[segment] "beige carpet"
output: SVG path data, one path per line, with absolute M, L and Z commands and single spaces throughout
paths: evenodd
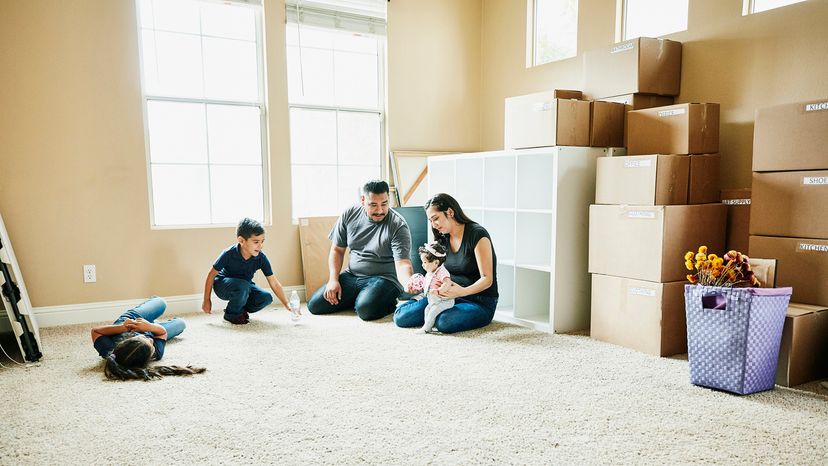
M 485 330 L 452 336 L 422 335 L 395 327 L 389 320 L 365 324 L 349 312 L 325 317 L 308 316 L 297 325 L 291 322 L 286 311 L 266 311 L 244 327 L 232 327 L 217 316 L 187 315 L 188 330 L 167 347 L 165 363 L 205 365 L 209 372 L 191 377 L 171 377 L 152 382 L 110 382 L 103 379 L 102 363 L 90 345 L 87 325 L 43 330 L 44 358 L 37 367 L 0 369 L 0 464 L 404 464 L 735 463 L 828 464 L 828 390 L 813 384 L 818 393 L 784 389 L 741 397 L 689 385 L 687 361 L 652 357 L 578 336 L 550 335 L 497 322 Z

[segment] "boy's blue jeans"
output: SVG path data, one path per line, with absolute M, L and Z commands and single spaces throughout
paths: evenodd
M 271 294 L 258 286 L 252 281 L 243 279 L 223 277 L 215 277 L 213 284 L 213 289 L 216 295 L 221 299 L 228 301 L 225 311 L 225 316 L 229 318 L 234 318 L 240 316 L 245 312 L 254 313 L 264 308 L 273 302 L 273 298 Z
M 326 314 L 353 309 L 361 319 L 367 321 L 376 320 L 391 314 L 394 310 L 397 298 L 401 292 L 395 284 L 384 278 L 377 276 L 371 276 L 359 277 L 347 271 L 340 274 L 339 279 L 342 292 L 340 302 L 334 306 L 324 299 L 325 285 L 315 292 L 308 302 L 308 310 L 313 314 Z
M 483 296 L 470 296 L 455 299 L 455 305 L 439 314 L 436 319 L 435 326 L 441 333 L 453 333 L 480 328 L 486 326 L 493 320 L 498 298 Z M 400 305 L 395 312 L 394 321 L 398 327 L 420 327 L 424 325 L 425 309 L 428 304 L 427 299 L 410 300 Z
M 159 322 L 155 322 L 163 313 L 166 308 L 166 302 L 160 297 L 154 296 L 141 304 L 121 314 L 114 324 L 121 324 L 124 320 L 142 318 L 150 322 L 160 324 L 167 332 L 167 336 L 166 340 L 168 341 L 182 333 L 186 326 L 183 320 L 176 318 Z

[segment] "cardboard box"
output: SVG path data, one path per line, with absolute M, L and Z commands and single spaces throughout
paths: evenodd
M 711 252 L 724 250 L 726 207 L 722 204 L 701 204 L 696 205 L 648 206 L 590 205 L 589 218 L 589 272 L 662 283 L 685 280 L 688 273 L 682 256 L 688 251 L 696 251 L 700 245 L 707 245 Z
M 302 263 L 306 300 L 310 298 L 316 291 L 327 283 L 329 275 L 328 266 L 328 258 L 332 242 L 328 239 L 328 235 L 338 219 L 337 215 L 327 217 L 305 217 L 299 218 L 299 232 Z M 349 250 L 346 251 L 341 270 L 346 270 L 349 262 Z
M 791 303 L 788 308 L 787 314 L 783 330 L 776 376 L 776 384 L 790 387 L 828 376 L 828 307 Z
M 745 253 L 749 247 L 749 228 L 751 201 L 751 189 L 727 189 L 721 191 L 721 202 L 727 206 L 726 242 L 725 247 L 726 251 L 733 250 Z
M 597 159 L 596 188 L 596 204 L 663 205 L 679 205 L 687 203 L 690 168 L 690 157 L 677 155 L 642 155 L 638 156 L 614 157 L 602 157 Z
M 715 103 L 687 103 L 633 111 L 628 114 L 629 134 L 628 132 L 628 155 L 651 154 L 655 153 L 666 154 L 699 154 L 718 153 L 719 137 L 719 105 Z
M 828 204 L 828 170 L 821 171 L 805 171 L 753 173 L 753 189 L 752 212 L 750 224 L 750 234 L 754 235 L 828 239 L 828 216 L 825 211 Z
M 590 116 L 591 107 L 589 101 L 555 99 L 553 91 L 549 91 L 527 95 L 507 98 L 505 102 L 505 130 L 504 145 L 506 149 L 511 149 L 552 146 L 589 146 Z
M 719 154 L 698 154 L 690 156 L 690 169 L 688 197 L 688 204 L 693 204 L 716 203 L 720 202 L 720 164 L 721 158 Z
M 754 131 L 753 148 L 753 172 L 799 170 L 828 170 L 828 98 L 816 101 L 811 101 L 787 104 L 757 109 Z
M 583 94 L 581 90 L 577 90 L 554 89 L 554 98 L 559 99 L 571 99 L 582 100 L 583 98 Z
M 672 105 L 675 103 L 675 97 L 671 96 L 663 96 L 644 94 L 627 94 L 623 95 L 599 98 L 602 101 L 625 104 L 624 127 L 624 132 L 623 147 L 627 147 L 629 130 L 628 125 L 628 114 L 630 111 L 656 107 Z
M 657 356 L 668 356 L 687 352 L 686 324 L 684 294 L 685 281 L 665 283 L 659 283 L 596 274 L 592 275 L 591 318 L 590 337 Z
M 776 282 L 778 287 L 793 287 L 793 293 L 791 298 L 793 302 L 822 306 L 828 306 L 828 240 L 760 236 L 750 235 L 749 252 L 750 257 L 773 258 L 778 260 L 776 275 Z
M 590 126 L 590 146 L 595 147 L 624 147 L 624 128 L 626 112 L 626 108 L 624 104 L 618 103 L 598 101 L 591 102 L 592 106 Z
M 588 51 L 584 54 L 585 88 L 586 93 L 593 96 L 615 96 L 625 94 L 640 93 L 675 96 L 680 94 L 682 44 L 678 42 L 665 39 L 637 38 L 599 49 Z

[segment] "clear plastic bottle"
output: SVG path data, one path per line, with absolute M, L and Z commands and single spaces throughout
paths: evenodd
M 290 295 L 289 300 L 289 305 L 291 313 L 291 320 L 297 321 L 301 318 L 300 309 L 300 301 L 299 296 L 296 290 L 293 290 Z

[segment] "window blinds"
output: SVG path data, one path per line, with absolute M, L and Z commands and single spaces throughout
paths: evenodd
M 386 35 L 386 0 L 285 0 L 287 21 L 306 26 L 311 26 L 345 30 L 353 32 L 380 35 Z

